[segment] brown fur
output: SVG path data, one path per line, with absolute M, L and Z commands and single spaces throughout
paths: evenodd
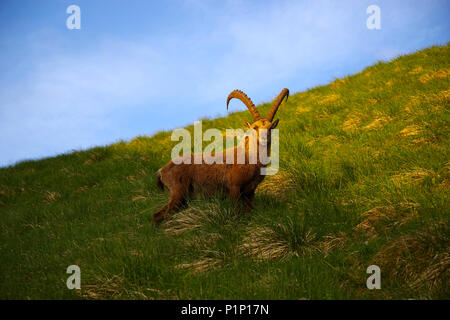
M 177 165 L 171 160 L 157 172 L 157 185 L 162 189 L 166 187 L 170 196 L 170 201 L 157 212 L 154 214 L 153 221 L 154 224 L 158 223 L 165 219 L 168 214 L 175 211 L 186 202 L 186 197 L 200 193 L 210 196 L 219 193 L 230 196 L 237 205 L 237 201 L 243 201 L 247 211 L 252 209 L 252 203 L 256 189 L 260 182 L 264 179 L 264 175 L 261 175 L 261 169 L 264 165 L 260 161 L 259 156 L 256 164 L 250 164 L 249 161 L 248 142 L 234 148 L 234 164 L 226 164 L 226 150 L 223 151 L 223 164 L 206 164 L 204 161 L 200 164 L 194 164 L 194 155 L 191 153 L 191 164 L 182 163 Z M 259 129 L 268 129 L 268 134 L 267 145 L 270 153 L 270 130 L 277 126 L 278 120 L 273 123 L 269 120 L 260 118 L 256 108 L 252 109 L 251 100 L 240 91 L 235 90 L 230 94 L 228 102 L 232 96 L 241 99 L 247 106 L 252 111 L 252 115 L 256 121 L 252 124 L 247 123 L 248 127 L 255 130 L 259 143 Z M 275 110 L 275 112 L 270 113 L 272 119 L 283 98 L 288 95 L 287 89 L 284 89 L 275 102 L 271 111 Z M 245 164 L 237 164 L 238 148 L 245 148 Z

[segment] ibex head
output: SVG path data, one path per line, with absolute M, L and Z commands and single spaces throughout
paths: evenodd
M 227 110 L 229 102 L 232 98 L 236 98 L 242 101 L 246 105 L 250 112 L 254 121 L 251 125 L 248 121 L 245 121 L 247 127 L 256 131 L 261 144 L 265 145 L 270 142 L 271 133 L 271 129 L 275 129 L 278 124 L 279 120 L 272 121 L 280 105 L 284 98 L 288 99 L 289 95 L 289 89 L 284 88 L 273 103 L 272 107 L 266 117 L 262 119 L 259 113 L 251 99 L 243 92 L 239 90 L 235 90 L 230 93 L 227 99 Z M 259 131 L 263 129 L 267 130 L 267 136 L 259 136 Z

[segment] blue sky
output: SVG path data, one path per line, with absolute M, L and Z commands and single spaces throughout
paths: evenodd
M 427 0 L 419 1 L 378 1 L 374 0 L 334 1 L 262 1 L 219 1 L 181 0 L 165 1 L 63 0 L 17 1 L 1 0 L 0 5 L 0 167 L 26 159 L 34 159 L 129 139 L 139 135 L 150 135 L 162 129 L 169 130 L 189 124 L 200 118 L 226 115 L 226 96 L 234 89 L 242 89 L 257 103 L 272 100 L 284 86 L 292 92 L 301 91 L 359 71 L 379 60 L 386 60 L 436 44 L 446 44 L 450 39 L 450 1 Z M 81 30 L 66 29 L 66 7 L 76 3 L 81 9 Z M 368 30 L 366 8 L 373 3 L 381 8 L 381 30 Z M 244 109 L 240 102 L 232 101 L 231 111 Z

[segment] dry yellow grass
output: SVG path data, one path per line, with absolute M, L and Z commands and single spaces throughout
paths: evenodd
M 384 231 L 394 226 L 399 226 L 404 224 L 410 221 L 416 217 L 416 213 L 415 208 L 416 204 L 406 203 L 398 208 L 390 205 L 386 206 L 382 206 L 376 207 L 362 214 L 363 220 L 355 228 L 356 231 L 361 232 L 367 235 L 371 238 L 377 238 L 377 228 L 382 227 Z
M 442 79 L 448 77 L 448 76 L 450 73 L 450 69 L 441 69 L 431 74 L 423 74 L 423 75 L 419 77 L 419 81 L 423 83 L 426 83 L 431 80 L 436 79 Z
M 45 191 L 45 199 L 44 201 L 48 204 L 50 204 L 58 200 L 61 196 L 61 194 L 57 192 L 47 191 Z
M 441 69 L 439 70 L 433 74 L 433 77 L 437 79 L 440 79 L 448 77 L 450 74 L 450 69 Z
M 445 290 L 448 285 L 448 281 L 450 274 L 450 240 L 448 232 L 449 228 L 448 221 L 443 221 L 435 225 L 424 229 L 415 233 L 414 235 L 404 236 L 383 246 L 379 252 L 373 258 L 372 263 L 380 266 L 388 282 L 397 281 L 401 281 L 412 289 L 420 290 L 426 293 L 422 298 L 427 298 L 433 295 L 436 291 Z
M 411 96 L 405 106 L 405 110 L 407 113 L 411 113 L 413 109 L 419 105 L 423 100 L 418 96 Z
M 104 300 L 114 298 L 118 299 L 125 297 L 128 299 L 151 300 L 156 296 L 159 299 L 176 299 L 177 297 L 170 294 L 170 290 L 164 291 L 152 288 L 138 288 L 135 290 L 126 289 L 126 282 L 124 278 L 118 275 L 114 275 L 110 277 L 95 277 L 95 283 L 91 283 L 83 284 L 81 290 L 77 291 L 81 298 L 91 300 Z
M 434 76 L 427 74 L 423 74 L 425 75 L 421 75 L 419 78 L 419 81 L 422 83 L 426 83 L 434 78 L 432 77 Z
M 91 283 L 83 284 L 82 288 L 79 292 L 82 298 L 86 299 L 90 299 L 99 300 L 106 299 L 112 297 L 117 297 L 122 293 L 121 286 L 124 282 L 124 279 L 116 275 L 109 278 L 103 277 L 96 277 L 95 283 Z
M 165 229 L 164 230 L 165 234 L 170 234 L 177 235 L 200 228 L 204 225 L 206 217 L 204 216 L 209 214 L 197 206 L 191 206 L 186 209 L 171 216 L 164 224 Z
M 274 175 L 266 176 L 265 178 L 256 189 L 256 192 L 259 192 L 276 197 L 280 199 L 287 200 L 289 193 L 294 191 L 295 189 L 293 184 L 287 173 L 282 171 Z
M 145 200 L 148 199 L 144 196 L 140 195 L 138 196 L 136 196 L 132 197 L 132 202 Z
M 319 139 L 321 141 L 319 142 L 326 143 L 339 143 L 339 137 L 338 137 L 335 135 L 328 135 Z
M 342 130 L 348 132 L 352 132 L 356 130 L 361 122 L 360 116 L 356 114 L 352 114 L 348 116 L 347 117 L 342 126 Z
M 373 120 L 371 123 L 361 129 L 365 130 L 369 130 L 367 131 L 379 129 L 383 127 L 385 123 L 389 122 L 390 119 L 387 117 L 381 117 Z
M 450 90 L 444 90 L 439 93 L 439 99 L 440 97 L 443 101 L 447 101 L 450 100 Z
M 311 111 L 311 107 L 308 107 L 300 105 L 297 108 L 297 113 L 300 114 L 305 113 Z
M 328 235 L 323 237 L 323 239 L 315 244 L 315 248 L 319 251 L 324 254 L 325 257 L 329 255 L 331 253 L 336 249 L 343 248 L 346 242 L 348 237 L 342 232 L 339 233 L 334 235 Z
M 204 272 L 209 270 L 218 266 L 223 262 L 221 259 L 209 257 L 203 257 L 198 260 L 191 263 L 186 263 L 175 266 L 175 268 L 180 269 L 188 269 L 195 273 Z
M 421 168 L 415 168 L 415 169 L 408 171 L 396 174 L 391 177 L 391 180 L 397 185 L 403 184 L 418 183 L 422 181 L 427 177 L 437 176 L 436 175 L 436 174 L 430 170 L 425 169 Z
M 326 96 L 322 98 L 321 99 L 318 103 L 320 105 L 322 105 L 334 102 L 340 99 L 341 97 L 341 95 L 339 94 L 333 94 Z
M 399 132 L 400 135 L 405 136 L 414 136 L 419 134 L 423 132 L 424 131 L 422 127 L 418 125 L 411 125 L 406 127 Z
M 427 139 L 426 139 L 423 137 L 420 138 L 412 140 L 413 143 L 417 145 L 425 144 L 428 143 Z
M 409 75 L 415 75 L 423 72 L 424 70 L 422 66 L 419 66 L 415 68 L 407 73 Z
M 297 256 L 297 253 L 291 250 L 288 241 L 279 238 L 278 234 L 272 229 L 264 227 L 260 227 L 251 229 L 243 240 L 240 250 L 245 256 L 250 256 L 259 259 L 268 259 L 285 258 L 291 256 Z
M 316 240 L 316 236 L 309 229 L 302 238 L 302 247 L 294 249 L 289 241 L 280 232 L 268 227 L 260 227 L 250 226 L 247 230 L 247 234 L 240 245 L 239 250 L 244 256 L 252 257 L 259 260 L 274 259 L 282 259 L 294 256 L 298 256 L 299 252 L 303 254 L 315 250 L 314 241 Z

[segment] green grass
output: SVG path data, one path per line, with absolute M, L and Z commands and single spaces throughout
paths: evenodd
M 0 299 L 234 299 L 401 299 L 414 298 L 449 299 L 450 240 L 449 205 L 450 167 L 449 153 L 450 46 L 434 47 L 384 63 L 380 62 L 357 74 L 291 96 L 278 112 L 280 135 L 280 173 L 265 179 L 257 191 L 254 211 L 249 215 L 235 213 L 229 200 L 214 199 L 192 200 L 188 208 L 156 228 L 151 225 L 152 214 L 167 201 L 167 194 L 156 189 L 155 172 L 170 159 L 170 150 L 177 143 L 170 141 L 170 132 L 161 132 L 156 135 L 36 161 L 28 161 L 0 170 Z M 203 128 L 239 128 L 250 115 L 247 110 L 218 119 L 203 121 Z M 368 290 L 366 268 L 373 263 L 381 267 L 382 290 Z M 68 290 L 66 268 L 73 264 L 81 266 L 82 290 Z M 270 107 L 270 102 L 257 107 L 265 114 Z

